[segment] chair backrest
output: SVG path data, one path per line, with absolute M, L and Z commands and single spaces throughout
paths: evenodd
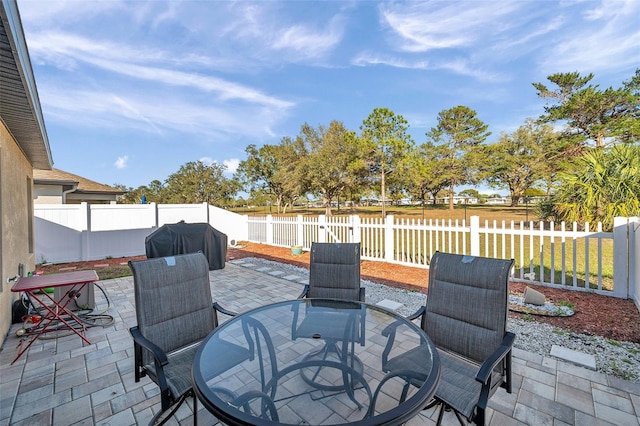
M 463 356 L 477 362 L 483 362 L 500 344 L 506 332 L 506 327 L 508 308 L 508 283 L 513 260 L 507 260 L 468 256 L 436 252 L 432 257 L 429 270 L 429 283 L 427 295 L 426 312 L 423 318 L 423 327 L 437 347 Z
M 149 259 L 138 261 L 130 261 L 129 265 L 133 273 L 136 315 L 140 332 L 147 338 L 166 352 L 171 352 L 175 350 L 201 341 L 215 326 L 214 312 L 209 279 L 209 266 L 206 257 L 201 253 L 188 254 Z
M 331 298 L 349 300 L 360 300 L 360 243 L 318 243 L 314 242 L 311 247 L 310 260 L 309 291 L 307 297 L 314 298 Z

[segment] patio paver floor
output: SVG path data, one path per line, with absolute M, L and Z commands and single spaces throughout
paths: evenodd
M 114 316 L 114 321 L 110 326 L 88 328 L 87 336 L 93 344 L 83 346 L 81 339 L 74 335 L 36 341 L 24 356 L 11 365 L 18 349 L 15 331 L 20 325 L 14 324 L 2 347 L 0 359 L 0 425 L 32 425 L 36 424 L 67 425 L 114 425 L 147 424 L 159 405 L 158 387 L 147 378 L 135 384 L 133 374 L 133 344 L 127 329 L 136 323 L 132 276 L 99 282 L 107 295 L 109 306 L 106 314 Z M 513 363 L 514 390 L 510 395 L 500 388 L 490 401 L 488 425 L 640 425 L 640 384 L 605 375 L 555 358 L 515 349 Z M 210 272 L 213 298 L 225 307 L 240 312 L 263 305 L 298 297 L 306 277 L 263 267 L 237 260 L 228 263 L 224 269 Z M 193 423 L 192 401 L 188 401 L 168 424 L 189 425 Z M 434 425 L 437 415 L 433 409 L 422 412 L 406 424 L 411 426 Z M 216 419 L 199 405 L 198 420 L 202 424 L 217 424 Z M 95 290 L 96 310 L 107 309 L 107 301 L 101 291 Z M 446 413 L 444 425 L 458 425 L 452 413 Z

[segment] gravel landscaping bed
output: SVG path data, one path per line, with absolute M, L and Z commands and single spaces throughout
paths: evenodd
M 640 383 L 640 344 L 625 342 L 620 342 L 599 336 L 575 333 L 535 321 L 535 315 L 530 319 L 508 318 L 508 329 L 516 334 L 515 347 L 530 352 L 549 357 L 552 345 L 556 345 L 595 356 L 596 362 L 596 371 L 608 374 L 627 380 Z M 385 299 L 401 303 L 403 305 L 397 312 L 404 316 L 411 314 L 426 302 L 426 294 L 399 289 L 363 280 L 363 285 L 366 289 L 366 301 L 370 304 L 375 304 Z M 284 263 L 275 262 L 259 258 L 246 258 L 242 260 L 253 263 L 291 271 L 304 276 L 308 275 L 307 269 Z

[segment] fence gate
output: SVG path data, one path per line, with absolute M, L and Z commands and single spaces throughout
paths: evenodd
M 318 216 L 318 242 L 339 243 L 346 243 L 359 242 L 359 225 L 357 216 L 343 216 L 337 217 L 322 215 Z

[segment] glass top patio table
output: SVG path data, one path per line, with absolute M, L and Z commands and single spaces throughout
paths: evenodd
M 327 299 L 298 299 L 260 307 L 232 318 L 212 332 L 199 347 L 194 360 L 192 379 L 195 393 L 204 406 L 221 421 L 231 425 L 322 424 L 389 425 L 402 424 L 422 410 L 433 396 L 440 376 L 440 361 L 434 345 L 420 327 L 394 313 L 365 303 Z M 408 349 L 424 351 L 424 363 L 393 374 L 383 371 L 383 360 Z M 232 351 L 223 351 L 230 343 L 249 349 L 250 359 L 234 359 Z M 390 328 L 395 328 L 395 339 L 392 349 L 386 348 Z M 303 327 L 312 334 L 301 333 L 304 318 L 312 319 Z

